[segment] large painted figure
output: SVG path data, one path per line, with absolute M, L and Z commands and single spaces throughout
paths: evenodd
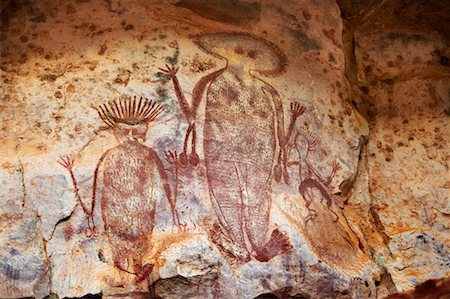
M 82 201 L 79 194 L 76 180 L 72 170 L 73 162 L 69 157 L 63 158 L 58 162 L 70 171 L 75 189 L 75 193 L 85 213 L 87 214 L 90 228 L 95 231 L 94 216 L 94 210 L 97 197 L 96 193 L 98 180 L 102 173 L 101 196 L 100 194 L 102 217 L 105 232 L 110 242 L 115 266 L 121 270 L 136 275 L 136 281 L 143 281 L 153 269 L 153 264 L 143 264 L 143 259 L 150 246 L 149 241 L 154 226 L 155 212 L 155 205 L 158 194 L 164 194 L 168 200 L 174 214 L 175 203 L 162 162 L 155 151 L 142 143 L 145 141 L 149 122 L 153 121 L 162 110 L 161 106 L 150 100 L 142 98 L 138 99 L 126 97 L 115 100 L 98 107 L 98 112 L 101 118 L 113 131 L 120 144 L 104 153 L 98 163 L 94 175 L 92 203 L 90 209 Z
M 285 70 L 286 58 L 277 46 L 259 37 L 246 33 L 211 33 L 195 36 L 194 43 L 203 51 L 226 62 L 225 67 L 202 78 L 195 86 L 193 92 L 192 107 L 187 102 L 176 77 L 177 68 L 168 66 L 164 71 L 172 77 L 176 93 L 189 124 L 183 151 L 180 157 L 194 165 L 198 164 L 198 156 L 195 152 L 195 118 L 202 98 L 206 91 L 206 102 L 203 139 L 204 157 L 211 200 L 219 222 L 213 229 L 211 236 L 214 242 L 231 257 L 241 261 L 249 261 L 252 256 L 261 261 L 267 261 L 276 255 L 291 248 L 290 242 L 286 235 L 275 229 L 270 236 L 269 221 L 271 205 L 271 182 L 274 171 L 278 181 L 281 176 L 283 155 L 285 146 L 285 135 L 283 109 L 279 93 L 269 84 L 261 79 L 258 75 L 279 75 Z M 193 149 L 190 154 L 186 153 L 189 134 L 192 134 Z M 285 171 L 285 181 L 289 180 Z

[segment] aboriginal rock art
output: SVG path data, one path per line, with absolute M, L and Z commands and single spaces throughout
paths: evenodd
M 84 212 L 87 216 L 89 228 L 95 233 L 94 210 L 97 198 L 97 184 L 102 175 L 101 193 L 100 197 L 101 203 L 102 218 L 105 232 L 108 237 L 112 251 L 114 264 L 120 270 L 136 275 L 136 282 L 144 281 L 153 269 L 153 264 L 143 264 L 143 258 L 150 245 L 150 239 L 154 226 L 156 198 L 158 194 L 165 194 L 173 214 L 173 221 L 177 225 L 177 217 L 175 208 L 177 189 L 172 195 L 167 176 L 161 160 L 153 149 L 143 144 L 146 138 L 149 123 L 153 121 L 163 110 L 162 106 L 158 105 L 153 101 L 143 98 L 122 97 L 96 108 L 100 117 L 111 130 L 121 144 L 103 153 L 94 171 L 92 202 L 89 208 L 80 197 L 78 186 L 73 170 L 74 160 L 67 156 L 60 159 L 59 163 L 69 171 L 73 182 L 75 195 Z M 176 153 L 168 152 L 167 158 L 169 162 L 176 163 Z
M 285 234 L 276 229 L 269 235 L 269 220 L 271 205 L 271 181 L 273 176 L 279 182 L 283 175 L 285 182 L 289 183 L 289 176 L 281 161 L 285 160 L 285 133 L 282 101 L 276 89 L 256 75 L 277 76 L 284 72 L 286 65 L 286 57 L 277 46 L 259 37 L 246 33 L 231 33 L 227 32 L 202 34 L 195 36 L 193 41 L 203 51 L 226 62 L 225 67 L 203 77 L 193 88 L 191 106 L 187 102 L 176 76 L 178 68 L 168 65 L 162 70 L 172 78 L 176 95 L 189 125 L 179 163 L 197 165 L 200 159 L 195 151 L 196 145 L 195 122 L 200 102 L 206 92 L 206 99 L 203 138 L 204 159 L 210 196 L 218 221 L 211 231 L 211 237 L 218 247 L 234 259 L 245 262 L 250 260 L 252 256 L 261 261 L 267 261 L 292 247 L 289 240 Z M 190 135 L 192 144 L 191 154 L 186 154 Z
M 345 218 L 341 215 L 339 209 L 336 213 L 336 200 L 331 189 L 331 182 L 341 166 L 336 162 L 332 162 L 330 175 L 325 177 L 309 162 L 310 154 L 317 150 L 319 146 L 319 141 L 311 132 L 297 131 L 291 141 L 287 138 L 287 157 L 296 156 L 299 160 L 288 160 L 286 163 L 288 167 L 298 167 L 298 189 L 300 194 L 304 201 L 306 209 L 308 213 L 304 222 L 306 235 L 313 248 L 321 259 L 330 265 L 339 267 L 346 271 L 358 269 L 357 259 L 363 257 L 358 247 L 358 240 L 347 223 Z M 292 116 L 289 127 L 289 139 L 300 111 L 298 104 L 294 103 L 291 106 Z M 349 260 L 353 257 L 353 261 Z

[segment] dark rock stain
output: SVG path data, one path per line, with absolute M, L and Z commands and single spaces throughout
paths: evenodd
M 172 65 L 176 65 L 178 62 L 180 52 L 179 49 L 178 43 L 176 40 L 171 43 L 172 46 L 175 50 L 172 56 L 168 56 L 165 58 L 165 62 Z
M 57 78 L 61 76 L 62 75 L 51 74 L 47 74 L 49 75 L 45 75 L 40 78 L 42 80 L 40 81 L 45 81 L 52 82 L 56 81 Z
M 46 21 L 46 16 L 45 14 L 41 12 L 41 13 L 31 18 L 30 21 L 37 23 L 45 23 Z
M 35 267 L 34 263 L 37 261 L 33 259 L 34 260 L 29 260 L 31 266 L 26 266 L 19 269 L 4 260 L 0 262 L 0 273 L 4 275 L 8 280 L 13 281 L 17 281 L 28 282 L 33 281 L 36 277 L 36 271 L 45 271 L 45 266 L 42 265 L 38 267 Z
M 107 47 L 106 43 L 102 45 L 98 53 L 98 55 L 102 55 L 106 52 L 107 48 Z
M 163 86 L 158 86 L 156 90 L 156 92 L 158 96 L 158 100 L 162 102 L 168 99 L 169 98 L 168 94 L 168 90 Z
M 124 19 L 121 23 L 121 25 L 125 31 L 128 31 L 134 29 L 134 25 L 130 24 L 125 20 Z
M 260 16 L 261 8 L 259 3 L 255 1 L 253 4 L 242 2 L 238 0 L 182 0 L 174 5 L 190 9 L 190 10 L 201 16 L 216 21 L 237 25 L 248 25 L 256 23 L 260 20 Z
M 387 49 L 390 46 L 396 41 L 400 41 L 403 47 L 407 47 L 409 45 L 414 42 L 421 42 L 425 43 L 430 42 L 430 39 L 424 36 L 418 34 L 414 34 L 398 33 L 393 32 L 388 34 L 384 36 L 379 39 L 380 48 L 383 50 Z
M 301 30 L 298 30 L 286 27 L 286 31 L 293 36 L 296 42 L 297 46 L 298 49 L 302 51 L 321 50 L 322 48 L 319 43 L 315 40 L 307 36 L 307 34 Z

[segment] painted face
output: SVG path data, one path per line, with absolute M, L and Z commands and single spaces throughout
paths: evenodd
M 196 45 L 205 52 L 219 58 L 226 59 L 229 64 L 235 63 L 240 65 L 244 65 L 264 75 L 278 75 L 285 71 L 286 62 L 286 57 L 276 45 L 257 36 L 248 33 L 230 32 L 223 32 L 221 33 L 209 33 L 197 35 L 193 40 Z
M 239 55 L 252 59 L 256 59 L 257 57 L 257 51 L 253 49 L 246 49 L 241 46 L 237 46 L 234 48 L 234 52 Z
M 122 143 L 131 140 L 138 140 L 142 142 L 145 142 L 146 138 L 146 134 L 148 129 L 148 123 L 143 123 L 134 125 L 130 125 L 122 123 L 118 123 L 114 128 L 114 133 L 118 140 Z

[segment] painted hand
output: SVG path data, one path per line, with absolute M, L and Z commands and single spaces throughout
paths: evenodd
M 308 144 L 308 152 L 311 152 L 317 150 L 318 148 L 319 143 L 317 137 L 313 134 L 310 132 L 306 132 L 302 134 L 306 140 Z
M 297 118 L 303 114 L 305 112 L 306 108 L 306 107 L 302 105 L 297 102 L 291 102 L 290 107 L 291 112 L 292 110 L 293 118 Z
M 87 231 L 85 233 L 87 237 L 94 237 L 98 235 L 98 231 L 96 227 L 93 223 L 93 220 L 88 220 L 88 227 L 89 227 Z
M 333 161 L 331 165 L 332 169 L 332 173 L 335 173 L 341 169 L 341 168 L 340 164 L 336 161 Z
M 69 170 L 69 171 L 73 171 L 72 170 L 74 163 L 74 159 L 73 159 L 68 155 L 64 156 L 61 156 L 57 162 L 65 168 Z
M 165 67 L 167 68 L 158 68 L 162 73 L 167 75 L 173 78 L 175 77 L 179 69 L 180 68 L 173 65 L 170 65 L 166 64 Z
M 167 151 L 165 154 L 165 158 L 170 164 L 174 164 L 178 163 L 178 155 L 176 151 Z

